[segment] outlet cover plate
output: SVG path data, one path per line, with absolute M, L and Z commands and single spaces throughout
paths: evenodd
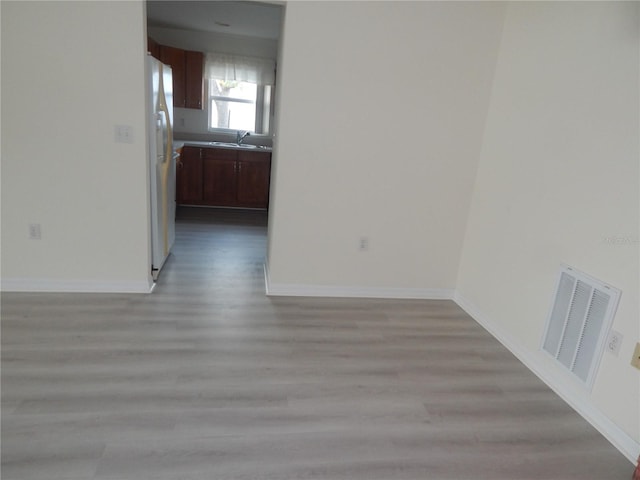
M 616 356 L 618 356 L 622 342 L 623 338 L 622 334 L 614 330 L 610 330 L 609 334 L 607 338 L 606 345 L 607 350 Z
M 640 342 L 638 342 L 635 347 L 632 360 L 631 365 L 640 370 Z

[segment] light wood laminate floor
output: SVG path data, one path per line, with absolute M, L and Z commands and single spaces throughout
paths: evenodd
M 2 294 L 2 479 L 7 480 L 258 480 L 317 479 L 372 480 L 629 479 L 634 466 L 451 301 L 421 301 L 291 298 L 268 298 L 264 295 L 263 266 L 266 244 L 266 214 L 262 212 L 180 208 L 176 247 L 152 295 L 76 294 Z

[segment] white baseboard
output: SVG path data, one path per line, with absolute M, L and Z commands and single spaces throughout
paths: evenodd
M 2 278 L 0 285 L 0 291 L 5 292 L 79 293 L 150 293 L 154 286 L 153 282 L 110 281 L 88 280 L 69 280 L 47 279 L 23 278 Z
M 595 428 L 615 447 L 635 465 L 640 453 L 640 444 L 632 438 L 606 416 L 589 400 L 579 396 L 568 387 L 565 382 L 539 362 L 532 353 L 526 350 L 508 334 L 480 311 L 474 304 L 463 297 L 457 290 L 452 299 L 467 313 L 513 354 L 530 370 L 566 402 L 570 406 Z
M 299 284 L 280 284 L 270 282 L 268 267 L 265 263 L 264 267 L 265 277 L 265 288 L 267 296 L 300 296 L 313 297 L 368 298 L 409 299 L 453 299 L 454 289 L 437 289 L 378 287 L 327 285 Z

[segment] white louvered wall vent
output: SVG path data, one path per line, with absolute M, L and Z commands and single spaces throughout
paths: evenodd
M 615 313 L 620 295 L 620 291 L 570 267 L 565 267 L 561 270 L 556 289 L 555 299 L 546 326 L 542 344 L 542 349 L 554 357 L 561 365 L 572 373 L 589 388 L 592 387 L 608 333 Z

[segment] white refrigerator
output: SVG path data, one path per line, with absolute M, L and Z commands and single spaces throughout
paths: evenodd
M 155 282 L 167 258 L 175 240 L 175 217 L 176 207 L 175 194 L 176 158 L 173 147 L 173 88 L 171 67 L 163 64 L 155 58 L 147 56 L 147 69 L 149 104 L 148 128 L 149 134 L 149 157 L 151 221 L 151 272 Z

